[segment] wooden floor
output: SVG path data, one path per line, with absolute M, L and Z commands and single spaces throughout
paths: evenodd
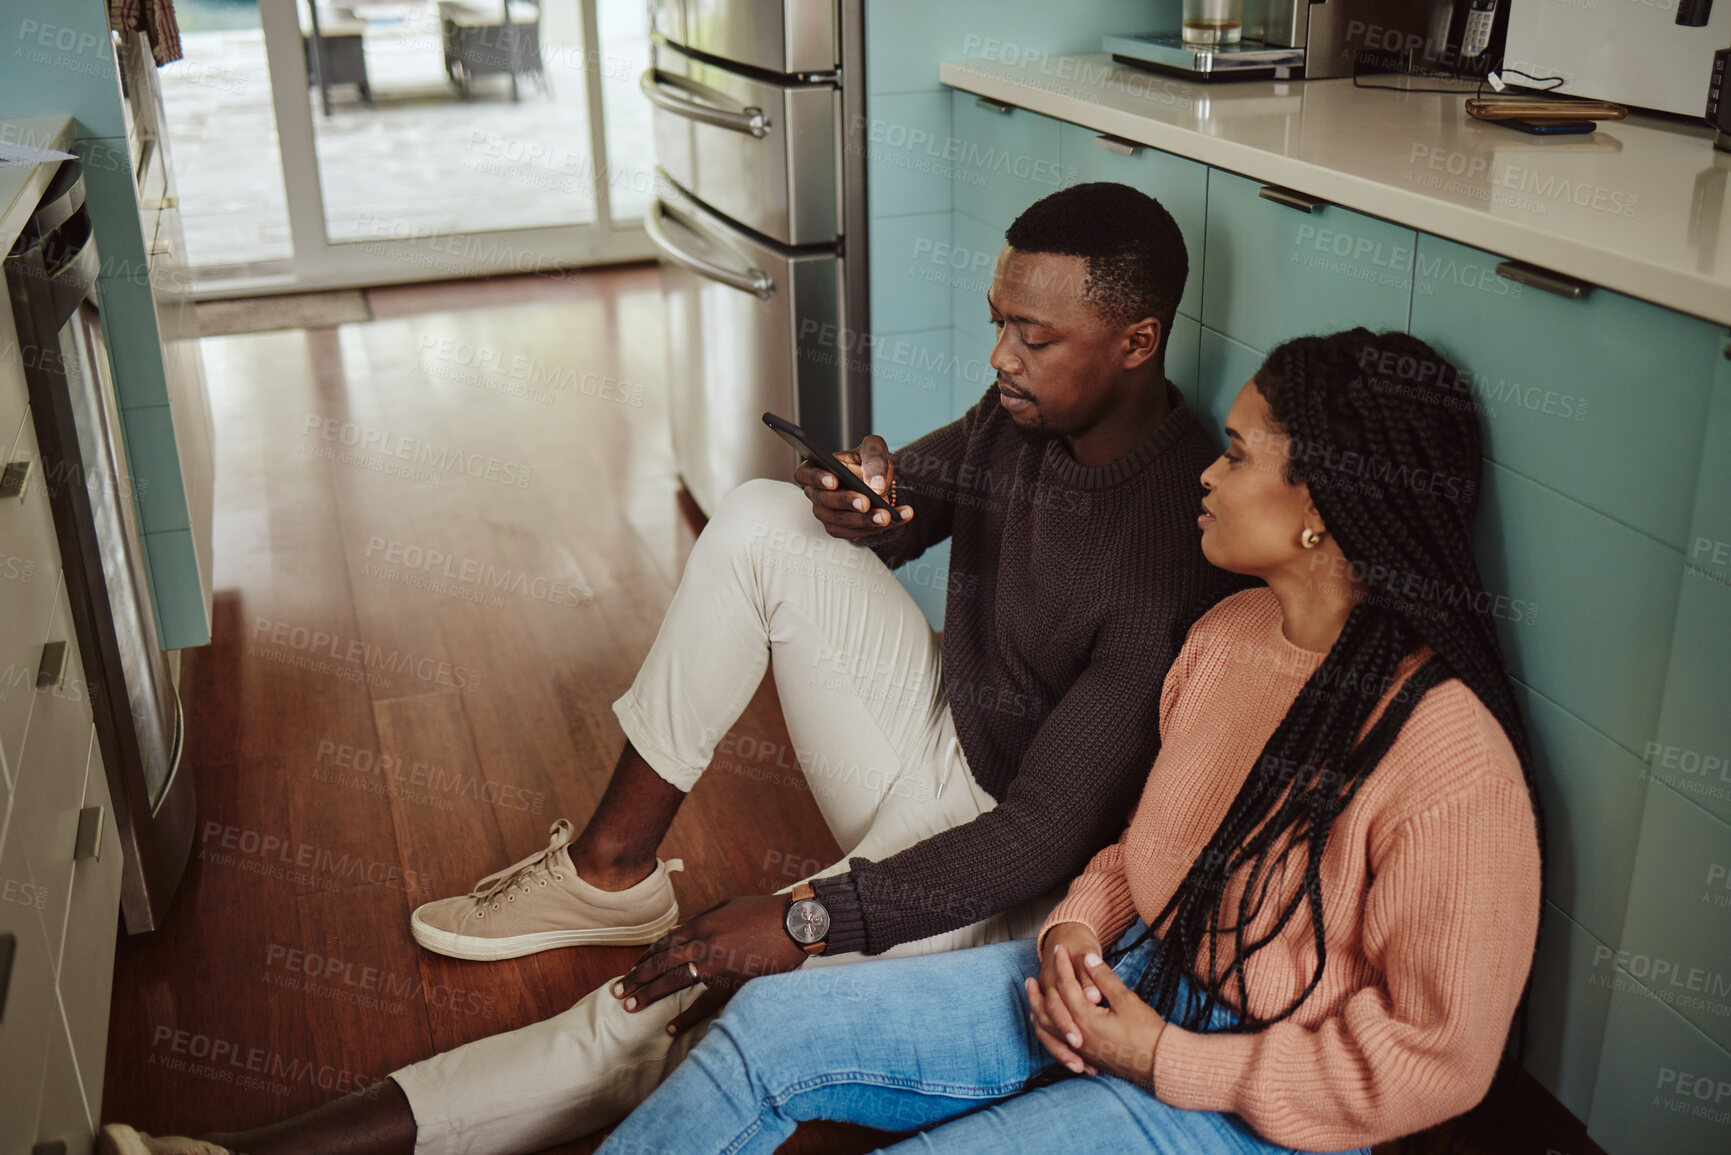
M 186 655 L 187 761 L 198 777 L 201 839 L 166 928 L 120 944 L 102 1115 L 160 1133 L 238 1129 L 285 1117 L 439 1050 L 555 1014 L 631 962 L 632 948 L 571 949 L 486 965 L 448 960 L 416 948 L 406 923 L 417 902 L 466 890 L 477 878 L 544 845 L 550 822 L 588 817 L 624 741 L 609 704 L 626 689 L 654 636 L 695 533 L 680 504 L 667 433 L 666 342 L 657 271 L 645 267 L 557 281 L 531 278 L 374 291 L 367 324 L 207 339 L 204 350 L 217 433 L 214 642 Z M 736 729 L 757 739 L 763 771 L 719 762 L 691 793 L 662 849 L 688 865 L 673 881 L 684 910 L 785 885 L 781 862 L 831 862 L 838 854 L 806 792 L 776 768 L 788 739 L 767 679 Z M 1490 1128 L 1503 1139 L 1473 1151 L 1590 1153 L 1573 1120 L 1533 1111 L 1529 1095 Z M 870 1132 L 805 1128 L 784 1150 L 850 1153 L 874 1146 Z M 500 592 L 462 578 L 485 567 L 521 574 Z M 596 1138 L 560 1150 L 590 1152 Z
M 668 437 L 659 273 L 641 268 L 558 283 L 528 278 L 486 286 L 433 286 L 373 292 L 370 324 L 209 339 L 204 348 L 218 441 L 214 643 L 186 655 L 187 759 L 198 775 L 202 838 L 166 929 L 122 943 L 116 974 L 103 1115 L 157 1132 L 232 1129 L 281 1118 L 443 1048 L 550 1016 L 630 964 L 632 948 L 573 949 L 488 965 L 444 959 L 416 948 L 406 923 L 413 904 L 452 893 L 544 844 L 551 821 L 588 817 L 624 742 L 609 704 L 628 687 L 674 589 L 694 532 L 680 511 Z M 712 773 L 696 786 L 662 848 L 688 865 L 673 881 L 684 910 L 696 912 L 731 894 L 776 890 L 778 863 L 839 856 L 808 795 L 780 774 Z M 192 1067 L 189 1055 L 221 1047 L 223 1054 L 263 1052 L 268 1075 L 247 1086 Z M 736 731 L 783 747 L 789 742 L 767 679 Z M 466 562 L 524 574 L 501 594 L 460 579 Z M 413 462 L 392 457 L 411 441 L 431 448 L 417 477 L 383 471 Z M 528 363 L 547 397 L 511 396 Z M 462 455 L 483 477 L 436 465 Z M 433 590 L 403 581 L 452 572 Z M 352 641 L 368 647 L 362 661 L 346 660 Z

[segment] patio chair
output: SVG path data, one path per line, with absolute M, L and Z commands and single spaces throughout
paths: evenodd
M 519 101 L 518 76 L 533 76 L 541 93 L 551 96 L 551 86 L 543 67 L 540 43 L 541 6 L 531 0 L 440 0 L 438 6 L 446 71 L 465 100 L 472 99 L 474 77 L 495 74 L 510 75 L 512 101 Z
M 323 114 L 328 118 L 332 112 L 330 90 L 333 85 L 354 84 L 367 107 L 375 107 L 365 66 L 363 35 L 366 24 L 352 8 L 320 5 L 303 1 L 299 6 L 309 88 L 316 87 L 320 89 Z

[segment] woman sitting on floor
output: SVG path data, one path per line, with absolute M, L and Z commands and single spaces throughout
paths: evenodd
M 1474 1106 L 1488 1091 L 1530 971 L 1541 907 L 1540 825 L 1527 741 L 1484 599 L 1469 532 L 1482 470 L 1480 425 L 1452 367 L 1416 338 L 1358 330 L 1281 345 L 1240 393 L 1228 417 L 1229 449 L 1203 475 L 1203 550 L 1212 563 L 1268 583 L 1224 600 L 1196 623 L 1162 687 L 1160 752 L 1122 839 L 1095 856 L 1035 941 L 778 975 L 748 983 L 679 1069 L 609 1137 L 602 1155 L 773 1152 L 802 1119 L 831 1119 L 917 1134 L 894 1151 L 1253 1152 L 1357 1149 L 1432 1126 Z

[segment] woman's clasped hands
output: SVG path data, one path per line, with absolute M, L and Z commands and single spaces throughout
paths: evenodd
M 1157 1012 L 1128 988 L 1104 960 L 1098 938 L 1082 923 L 1064 923 L 1052 928 L 1045 939 L 1040 976 L 1024 980 L 1037 1039 L 1055 1059 L 1077 1074 L 1097 1075 L 1101 1070 L 1153 1091 L 1153 1056 L 1165 1021 Z

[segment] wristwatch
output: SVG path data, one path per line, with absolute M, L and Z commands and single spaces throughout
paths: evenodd
M 815 889 L 808 883 L 802 882 L 793 888 L 790 895 L 791 900 L 785 918 L 785 928 L 790 937 L 808 954 L 821 954 L 826 948 L 826 940 L 830 927 L 830 916 L 824 905 L 815 896 Z

